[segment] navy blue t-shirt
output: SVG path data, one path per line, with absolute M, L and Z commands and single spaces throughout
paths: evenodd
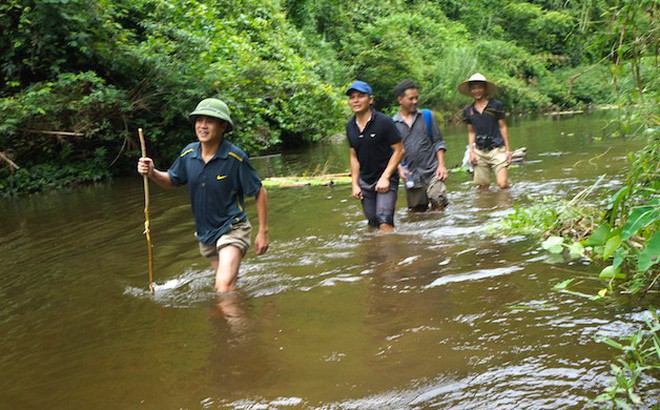
M 188 189 L 197 232 L 197 238 L 199 242 L 213 244 L 236 223 L 247 219 L 244 203 L 244 195 L 251 197 L 257 194 L 262 185 L 261 180 L 249 162 L 246 154 L 239 148 L 224 139 L 220 145 L 216 154 L 207 164 L 203 162 L 200 142 L 192 143 L 185 147 L 179 156 L 167 171 L 173 184 L 177 186 L 188 185 Z
M 476 134 L 476 143 L 478 148 L 484 148 L 489 149 L 504 146 L 504 141 L 499 128 L 499 120 L 504 119 L 506 115 L 503 104 L 499 101 L 495 99 L 491 99 L 481 114 L 475 109 L 474 104 L 465 106 L 463 112 L 463 121 L 467 124 L 471 124 Z
M 354 116 L 347 122 L 346 128 L 346 132 L 350 147 L 355 149 L 360 166 L 360 178 L 368 184 L 372 184 L 376 182 L 384 172 L 393 153 L 391 145 L 401 142 L 401 137 L 391 117 L 372 109 L 372 116 L 361 133 Z M 390 178 L 390 182 L 394 184 L 398 184 L 399 176 L 395 171 Z

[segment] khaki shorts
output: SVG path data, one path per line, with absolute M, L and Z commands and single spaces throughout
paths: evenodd
M 501 169 L 508 167 L 505 147 L 498 147 L 488 151 L 481 150 L 475 147 L 474 151 L 477 156 L 478 160 L 477 164 L 474 167 L 474 183 L 478 185 L 490 185 L 490 174 L 492 170 L 497 175 Z
M 217 240 L 215 245 L 211 244 L 199 243 L 199 247 L 201 255 L 208 258 L 217 258 L 220 249 L 230 245 L 234 246 L 240 249 L 243 255 L 245 255 L 250 246 L 250 238 L 252 227 L 249 221 L 247 220 L 232 225 L 229 231 L 224 234 Z
M 428 208 L 429 202 L 434 209 L 443 206 L 447 206 L 448 202 L 445 184 L 434 176 L 430 181 L 426 187 L 415 188 L 411 189 L 406 189 L 406 197 L 409 209 L 424 210 Z

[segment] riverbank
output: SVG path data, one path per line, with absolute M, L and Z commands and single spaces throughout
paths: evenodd
M 0 197 L 4 197 L 36 193 L 100 183 L 105 183 L 115 178 L 130 175 L 134 172 L 134 168 L 126 166 L 124 170 L 107 165 L 111 162 L 104 151 L 99 151 L 97 156 L 90 160 L 78 162 L 72 162 L 58 166 L 50 164 L 39 164 L 29 167 L 20 167 L 4 178 L 0 178 Z M 467 139 L 463 123 L 451 123 L 440 127 L 446 139 L 450 144 L 447 165 L 452 168 L 462 167 L 462 155 L 465 145 L 463 139 Z M 264 173 L 264 177 L 278 177 L 297 176 L 322 173 L 326 167 L 332 168 L 332 173 L 344 172 L 349 169 L 347 164 L 343 163 L 344 153 L 333 150 L 329 159 L 340 162 L 344 168 L 338 167 L 334 164 L 326 164 L 316 165 L 317 169 L 293 170 L 289 171 L 285 170 L 278 171 L 276 175 L 269 172 Z M 328 149 L 327 144 L 342 145 L 345 141 L 345 136 L 341 134 L 336 134 L 327 141 L 309 144 L 310 149 L 318 149 L 321 153 Z M 516 116 L 509 119 L 509 126 L 514 128 L 544 114 L 540 113 L 529 116 Z M 554 118 L 564 118 L 572 115 L 597 115 L 611 111 L 612 106 L 603 106 L 603 109 L 588 110 L 580 114 L 575 112 L 570 115 L 550 115 Z M 513 148 L 519 148 L 523 145 L 517 143 L 514 135 Z M 256 161 L 269 156 L 256 156 Z M 592 136 L 595 130 L 587 130 Z M 597 135 L 598 139 L 607 135 Z M 440 124 L 444 122 L 439 118 Z

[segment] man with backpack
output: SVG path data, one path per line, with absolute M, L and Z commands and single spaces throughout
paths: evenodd
M 446 148 L 437 124 L 430 111 L 418 109 L 419 87 L 415 82 L 406 80 L 396 85 L 395 92 L 400 109 L 393 119 L 398 130 L 402 137 L 405 150 L 403 161 L 399 166 L 399 173 L 406 183 L 406 196 L 408 207 L 411 211 L 426 211 L 431 205 L 431 209 L 442 210 L 448 205 L 448 201 L 444 182 L 448 176 L 448 171 L 445 164 L 444 155 Z

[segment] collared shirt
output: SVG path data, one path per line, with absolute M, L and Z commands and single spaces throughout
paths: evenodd
M 249 162 L 246 154 L 238 147 L 223 139 L 214 157 L 205 164 L 202 155 L 200 142 L 191 143 L 182 150 L 180 155 L 167 171 L 173 184 L 178 186 L 187 184 L 196 227 L 198 241 L 204 243 L 214 243 L 236 223 L 247 219 L 244 203 L 244 195 L 255 197 L 262 185 L 259 177 Z
M 355 149 L 360 166 L 360 178 L 368 184 L 372 184 L 376 182 L 384 172 L 393 153 L 391 146 L 397 143 L 401 142 L 401 137 L 394 123 L 390 117 L 371 108 L 372 116 L 361 133 L 359 129 L 354 115 L 347 123 L 346 130 L 347 137 L 351 148 Z M 399 176 L 395 171 L 390 178 L 391 183 L 398 183 Z
M 412 125 L 410 128 L 403 118 L 400 112 L 395 115 L 393 119 L 397 128 L 401 134 L 405 149 L 404 160 L 411 171 L 418 175 L 423 183 L 430 181 L 437 171 L 438 166 L 437 151 L 443 150 L 446 151 L 446 146 L 443 140 L 435 118 L 431 117 L 431 129 L 433 141 L 430 140 L 426 123 L 422 112 L 418 109 L 414 115 Z
M 506 115 L 503 104 L 499 101 L 495 99 L 490 99 L 482 113 L 479 113 L 474 106 L 474 103 L 465 107 L 463 111 L 463 121 L 467 124 L 472 125 L 477 137 L 477 141 L 481 138 L 488 139 L 490 147 L 500 147 L 505 145 L 499 127 L 499 120 L 504 119 Z

